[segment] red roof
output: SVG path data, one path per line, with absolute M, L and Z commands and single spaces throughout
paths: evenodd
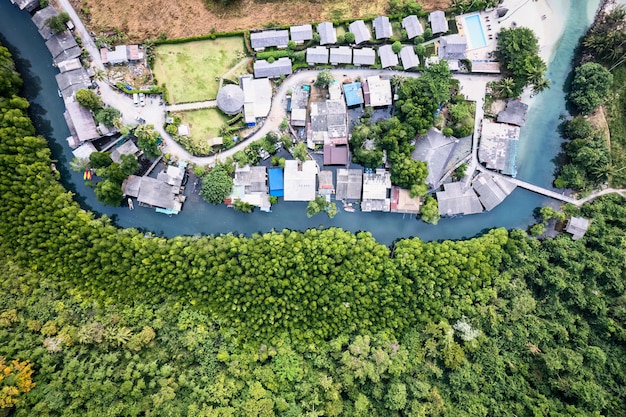
M 324 145 L 324 165 L 347 165 L 349 161 L 349 155 L 347 146 L 340 146 Z

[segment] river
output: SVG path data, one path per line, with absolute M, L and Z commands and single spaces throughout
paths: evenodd
M 137 207 L 133 212 L 125 208 L 113 208 L 101 205 L 95 198 L 93 190 L 84 185 L 81 174 L 70 171 L 68 165 L 73 155 L 65 139 L 70 134 L 63 118 L 63 101 L 58 97 L 55 76 L 59 71 L 51 65 L 51 58 L 28 13 L 21 11 L 7 0 L 0 0 L 0 39 L 12 52 L 25 83 L 22 94 L 31 102 L 31 116 L 39 133 L 47 138 L 62 175 L 64 186 L 75 194 L 75 198 L 85 209 L 110 216 L 119 227 L 134 227 L 166 236 L 203 234 L 238 233 L 249 235 L 253 233 L 285 229 L 301 230 L 318 227 L 339 227 L 354 232 L 367 230 L 381 243 L 389 245 L 399 238 L 416 236 L 426 241 L 469 238 L 494 227 L 525 228 L 534 222 L 532 210 L 552 200 L 518 188 L 499 206 L 490 212 L 474 215 L 443 219 L 435 226 L 426 224 L 412 217 L 389 213 L 346 213 L 341 210 L 334 219 L 328 219 L 323 213 L 308 219 L 305 213 L 306 203 L 279 202 L 270 213 L 243 214 L 223 206 L 214 206 L 204 203 L 197 194 L 190 195 L 180 215 L 169 217 L 156 213 L 151 209 Z M 590 21 L 600 0 L 571 0 L 565 32 L 549 65 L 548 75 L 553 87 L 536 98 L 523 129 L 518 159 L 518 178 L 549 188 L 553 179 L 554 165 L 552 161 L 560 149 L 561 140 L 556 131 L 560 115 L 565 113 L 563 85 L 570 70 L 574 47 Z

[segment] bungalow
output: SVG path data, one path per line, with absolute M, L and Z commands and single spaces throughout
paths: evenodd
M 304 161 L 294 160 L 285 160 L 284 179 L 284 201 L 311 201 L 315 199 L 316 193 L 316 187 L 317 165 L 315 161 L 311 160 Z
M 254 66 L 254 74 L 255 78 L 277 78 L 283 75 L 292 75 L 292 66 L 291 59 L 287 57 L 284 57 L 279 59 L 272 63 L 262 60 L 255 61 Z
M 89 156 L 93 153 L 97 151 L 95 147 L 92 142 L 84 142 L 84 143 L 72 151 L 72 153 L 77 159 L 88 160 L 89 160 Z
M 144 59 L 144 55 L 143 51 L 139 48 L 139 45 L 128 45 L 127 50 L 128 48 L 128 60 L 131 61 L 139 61 Z
M 83 67 L 81 62 L 79 58 L 75 58 L 60 62 L 56 65 L 61 73 L 70 71 L 82 68 Z
M 320 36 L 320 45 L 336 44 L 337 42 L 336 30 L 331 22 L 323 22 L 317 25 L 317 31 Z
M 356 66 L 366 65 L 370 66 L 375 64 L 376 56 L 374 48 L 363 48 L 361 49 L 353 49 L 353 64 Z
M 312 28 L 312 24 L 303 24 L 305 25 L 293 26 L 290 29 L 291 40 L 298 44 L 302 44 L 306 41 L 310 41 L 313 37 Z
M 311 48 L 307 48 L 306 55 L 306 60 L 309 65 L 324 64 L 328 64 L 329 54 L 328 48 L 321 46 Z
M 391 45 L 384 45 L 378 48 L 378 53 L 381 63 L 381 67 L 384 68 L 394 67 L 398 65 L 399 61 L 398 60 L 398 56 L 394 53 Z
M 487 168 L 500 171 L 501 173 L 514 176 L 516 173 L 516 157 L 519 144 L 520 128 L 516 126 L 502 123 L 496 123 L 492 122 L 488 119 L 484 119 L 482 123 L 482 131 L 479 145 L 478 154 L 479 161 L 485 164 Z
M 330 48 L 330 63 L 335 66 L 341 64 L 352 64 L 352 48 L 345 46 L 340 47 L 336 48 Z
M 65 104 L 66 110 L 64 116 L 68 125 L 72 137 L 75 141 L 73 145 L 75 147 L 86 141 L 94 140 L 100 137 L 97 131 L 95 122 L 92 114 L 89 110 L 82 106 L 78 102 L 71 100 L 67 100 Z
M 348 166 L 350 161 L 349 158 L 349 152 L 347 146 L 335 146 L 330 144 L 324 146 L 323 150 L 324 154 L 324 159 L 323 163 L 325 166 L 330 165 L 339 165 Z
M 267 30 L 269 31 L 264 31 L 250 34 L 251 46 L 256 51 L 261 51 L 269 47 L 287 48 L 289 40 L 289 31 L 285 30 Z
M 393 33 L 391 24 L 389 18 L 386 16 L 379 16 L 373 20 L 373 26 L 375 34 L 377 40 L 387 39 L 392 37 Z
M 416 140 L 415 147 L 411 156 L 413 160 L 426 162 L 428 169 L 428 175 L 425 182 L 432 188 L 438 188 L 448 170 L 448 161 L 450 161 L 455 153 L 459 141 L 454 137 L 445 137 L 439 129 L 431 127 L 427 133 Z
M 182 205 L 186 197 L 180 194 L 180 186 L 171 185 L 164 181 L 154 178 L 146 176 L 141 177 L 132 175 L 124 181 L 122 186 L 124 194 L 129 197 L 136 197 L 140 205 L 157 209 L 158 212 L 163 212 L 169 214 L 178 214 L 182 209 Z
M 268 78 L 254 79 L 251 75 L 248 75 L 240 77 L 240 85 L 243 91 L 244 99 L 244 103 L 243 105 L 245 122 L 250 126 L 255 126 L 257 118 L 263 118 L 268 116 L 271 107 L 272 89 L 271 84 Z
M 475 191 L 478 195 L 479 199 L 485 210 L 490 211 L 498 205 L 503 202 L 506 198 L 517 186 L 512 182 L 502 178 L 497 178 L 488 173 L 481 173 L 473 179 L 472 186 Z
M 353 33 L 355 37 L 355 44 L 360 44 L 367 41 L 371 40 L 371 34 L 369 30 L 365 24 L 363 20 L 358 20 L 353 22 L 349 26 L 349 31 Z
M 46 22 L 51 18 L 59 15 L 58 11 L 52 6 L 48 6 L 36 12 L 33 16 L 32 20 L 35 24 L 41 36 L 46 40 L 50 39 L 55 33 L 48 25 Z
M 572 217 L 568 222 L 566 228 L 566 232 L 573 235 L 573 240 L 577 240 L 583 237 L 588 229 L 590 224 L 590 220 L 585 218 L 577 217 Z
M 82 51 L 78 45 L 74 37 L 67 29 L 66 31 L 56 34 L 46 41 L 46 46 L 50 52 L 55 65 L 66 60 L 77 58 L 81 55 Z
M 340 201 L 349 200 L 361 200 L 362 184 L 363 171 L 359 169 L 337 169 L 337 177 L 336 200 Z
M 55 77 L 58 86 L 64 98 L 71 98 L 78 90 L 88 88 L 91 84 L 91 80 L 86 70 L 82 66 L 78 69 L 57 74 Z
M 449 31 L 448 21 L 447 20 L 444 11 L 434 11 L 429 14 L 428 19 L 431 25 L 433 35 L 441 33 L 445 33 Z
M 441 38 L 438 51 L 438 58 L 446 60 L 459 60 L 466 59 L 467 40 L 464 36 L 456 34 L 447 36 Z
M 366 212 L 377 211 L 390 212 L 391 196 L 391 186 L 390 173 L 384 169 L 376 169 L 375 173 L 367 173 L 363 174 L 363 195 L 361 205 L 361 211 Z
M 36 8 L 40 6 L 40 1 L 36 0 L 11 0 L 12 2 L 18 6 L 20 10 L 26 10 L 30 12 L 34 11 Z
M 418 36 L 423 35 L 424 31 L 422 26 L 419 20 L 416 15 L 412 15 L 405 17 L 402 21 L 402 27 L 406 30 L 408 39 L 412 39 Z
M 415 51 L 413 46 L 404 46 L 399 53 L 403 68 L 406 70 L 420 66 L 419 65 L 419 59 Z

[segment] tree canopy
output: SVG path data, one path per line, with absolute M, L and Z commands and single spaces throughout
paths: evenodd
M 200 194 L 207 202 L 214 204 L 222 204 L 224 200 L 232 191 L 233 181 L 230 175 L 221 167 L 217 166 L 204 175 L 202 179 L 202 184 Z
M 76 99 L 80 105 L 90 110 L 95 112 L 103 108 L 103 103 L 101 99 L 93 90 L 87 89 L 81 89 L 76 92 Z
M 539 55 L 539 44 L 536 36 L 531 29 L 523 27 L 515 28 L 503 28 L 499 33 L 498 38 L 496 54 L 501 63 L 502 72 L 505 77 L 510 77 L 515 83 L 508 89 L 501 89 L 500 91 L 504 97 L 516 97 L 520 95 L 524 87 L 530 85 L 544 85 L 544 77 L 547 67 L 545 63 Z
M 608 70 L 598 63 L 591 62 L 587 62 L 576 68 L 575 70 L 570 92 L 568 98 L 580 113 L 585 114 L 590 113 L 603 103 L 609 92 L 613 81 L 613 76 Z

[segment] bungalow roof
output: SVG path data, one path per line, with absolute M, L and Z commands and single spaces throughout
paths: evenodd
M 330 48 L 330 60 L 331 64 L 335 65 L 340 64 L 352 64 L 352 48 L 346 46 L 342 46 L 337 48 Z
M 380 59 L 382 68 L 385 68 L 397 66 L 399 62 L 398 60 L 398 56 L 394 53 L 391 45 L 384 45 L 378 48 L 378 52 Z
M 497 118 L 497 122 L 502 123 L 506 123 L 522 127 L 525 125 L 526 117 L 528 110 L 528 105 L 522 102 L 517 100 L 513 100 L 509 99 L 506 104 L 506 109 L 498 113 Z
M 324 165 L 342 165 L 346 166 L 349 162 L 349 154 L 347 146 L 339 146 L 325 145 L 323 150 L 324 154 Z
M 432 32 L 433 34 L 444 33 L 448 32 L 449 28 L 447 20 L 444 11 L 434 11 L 429 14 L 428 19 L 431 25 Z
M 458 60 L 466 58 L 467 41 L 465 37 L 461 35 L 456 34 L 443 37 L 441 39 L 438 52 L 438 56 L 440 59 L 453 60 Z
M 329 54 L 328 48 L 321 46 L 311 48 L 307 48 L 306 55 L 306 59 L 308 64 L 328 64 Z
M 337 42 L 336 30 L 331 22 L 323 22 L 317 25 L 317 31 L 320 36 L 320 45 L 336 44 Z
M 361 200 L 362 180 L 363 171 L 360 169 L 337 169 L 337 177 L 336 200 L 340 201 L 343 200 Z
M 50 5 L 40 10 L 33 15 L 32 20 L 35 24 L 41 36 L 46 40 L 50 39 L 55 34 L 46 23 L 48 19 L 59 15 L 58 11 L 54 7 Z
M 92 140 L 101 136 L 97 132 L 94 119 L 90 111 L 82 106 L 77 102 L 68 100 L 66 103 L 66 120 L 68 120 L 71 133 L 81 142 Z
M 353 49 L 353 65 L 375 65 L 376 54 L 374 48 L 362 48 L 360 49 Z
M 379 16 L 373 20 L 373 26 L 376 38 L 377 39 L 387 39 L 393 36 L 392 27 L 389 18 L 386 16 Z
M 121 155 L 135 155 L 139 150 L 132 140 L 126 140 L 126 141 L 112 150 L 110 156 L 113 161 L 117 163 L 121 163 Z
M 363 20 L 358 20 L 353 22 L 349 26 L 349 31 L 355 35 L 355 43 L 358 44 L 371 40 L 371 34 L 369 30 L 365 24 Z
M 255 78 L 274 78 L 279 77 L 282 75 L 288 75 L 292 74 L 292 66 L 290 58 L 284 57 L 277 60 L 273 63 L 270 63 L 264 60 L 255 61 L 254 66 L 254 74 Z
M 253 49 L 262 49 L 268 47 L 287 47 L 289 40 L 289 30 L 268 30 L 266 31 L 258 32 L 250 34 L 251 45 Z
M 313 37 L 312 28 L 312 24 L 303 24 L 305 25 L 292 26 L 290 29 L 291 40 L 297 42 L 301 42 L 311 40 Z
M 293 160 L 288 160 L 285 162 L 284 179 L 284 197 L 285 201 L 310 201 L 315 199 L 317 167 L 316 162 L 312 160 L 303 161 Z
M 73 36 L 68 30 L 55 35 L 46 41 L 46 45 L 52 56 L 55 64 L 70 59 L 79 57 L 81 53 L 81 50 Z
M 424 30 L 419 20 L 416 15 L 411 15 L 406 17 L 402 21 L 402 27 L 406 30 L 408 39 L 412 39 L 418 36 L 423 36 Z
M 473 188 L 465 188 L 464 184 L 459 182 L 444 184 L 444 191 L 440 191 L 436 193 L 438 202 L 439 213 L 443 216 L 450 216 L 468 214 L 474 214 L 482 212 L 483 208 L 478 197 Z
M 419 66 L 419 59 L 415 51 L 413 46 L 404 46 L 399 53 L 403 68 L 406 69 L 414 68 Z

